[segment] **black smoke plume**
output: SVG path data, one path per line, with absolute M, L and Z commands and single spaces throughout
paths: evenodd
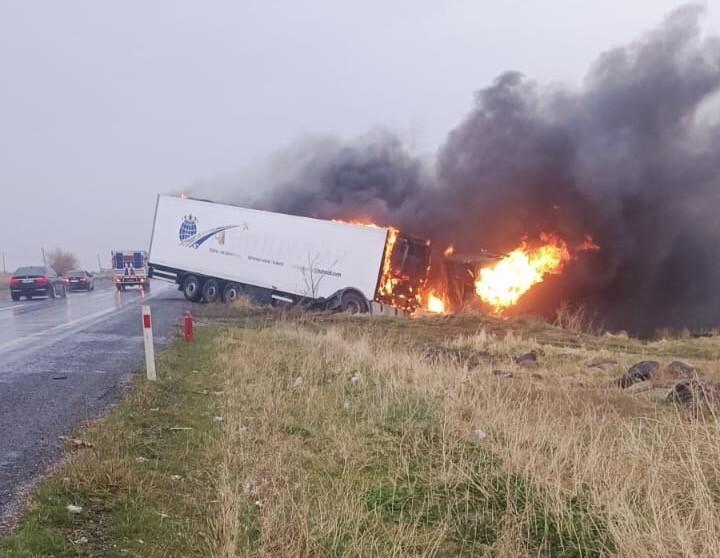
M 702 9 L 692 4 L 671 13 L 660 26 L 632 44 L 603 53 L 589 69 L 582 87 L 575 91 L 544 87 L 512 71 L 499 76 L 492 85 L 478 91 L 470 114 L 455 128 L 430 164 L 415 156 L 391 133 L 379 133 L 347 145 L 328 140 L 315 150 L 305 149 L 295 172 L 254 203 L 257 207 L 324 218 L 365 217 L 429 238 L 440 248 L 452 242 L 461 252 L 511 250 L 523 237 L 536 238 L 541 231 L 557 232 L 572 245 L 589 234 L 602 246 L 601 252 L 579 256 L 563 274 L 534 290 L 524 304 L 524 311 L 550 312 L 562 301 L 582 303 L 597 311 L 607 327 L 646 331 L 662 327 L 704 327 L 720 325 L 720 132 L 715 104 L 720 87 L 720 38 L 703 36 L 699 24 Z

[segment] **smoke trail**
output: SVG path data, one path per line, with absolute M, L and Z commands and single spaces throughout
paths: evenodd
M 536 237 L 540 231 L 555 231 L 573 243 L 590 232 L 602 247 L 602 252 L 578 259 L 563 276 L 540 287 L 526 302 L 524 310 L 549 311 L 564 299 L 596 307 L 606 325 L 642 331 L 657 327 L 708 326 L 720 323 L 720 219 L 720 125 L 710 117 L 720 86 L 720 38 L 703 36 L 699 25 L 702 9 L 692 4 L 670 14 L 660 26 L 632 44 L 603 53 L 591 67 L 580 91 L 548 89 L 512 71 L 499 76 L 492 85 L 477 92 L 472 112 L 448 135 L 432 166 L 418 159 L 390 134 L 380 133 L 348 145 L 330 140 L 320 147 L 312 144 L 296 158 L 295 172 L 255 204 L 259 207 L 321 217 L 361 216 L 402 226 L 406 231 L 432 238 L 439 246 L 452 241 L 461 251 L 510 249 L 525 235 Z

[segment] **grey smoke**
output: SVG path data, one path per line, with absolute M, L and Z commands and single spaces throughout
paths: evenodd
M 470 252 L 484 248 L 497 251 L 514 247 L 522 237 L 535 238 L 542 231 L 555 231 L 574 244 L 590 233 L 602 247 L 601 253 L 581 255 L 564 274 L 535 290 L 523 303 L 522 311 L 551 312 L 561 300 L 586 304 L 598 311 L 606 326 L 646 331 L 659 327 L 706 327 L 720 324 L 720 127 L 715 117 L 720 83 L 720 39 L 700 32 L 701 7 L 690 5 L 671 13 L 659 27 L 632 44 L 603 53 L 590 68 L 580 91 L 543 86 L 511 71 L 500 76 L 490 86 L 478 91 L 470 114 L 452 131 L 432 162 L 422 160 L 389 132 L 379 132 L 351 143 L 328 139 L 296 146 L 275 160 L 293 168 L 273 183 L 269 192 L 253 202 L 257 207 L 320 217 L 367 217 L 431 239 L 441 248 L 452 241 L 460 251 Z M 246 195 L 232 195 L 230 201 L 246 203 Z

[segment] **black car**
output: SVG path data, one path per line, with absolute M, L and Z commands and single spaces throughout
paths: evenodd
M 13 275 L 10 281 L 10 290 L 12 301 L 17 301 L 24 295 L 28 300 L 34 297 L 44 297 L 53 298 L 66 296 L 65 280 L 61 277 L 50 268 L 45 266 L 30 266 L 19 268 Z
M 94 290 L 94 276 L 89 272 L 81 270 L 74 270 L 68 272 L 65 276 L 66 286 L 70 291 L 81 290 L 91 291 Z

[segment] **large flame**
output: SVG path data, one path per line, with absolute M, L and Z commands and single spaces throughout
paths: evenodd
M 559 273 L 566 262 L 570 260 L 570 255 L 566 243 L 557 236 L 543 233 L 540 237 L 542 244 L 538 247 L 529 247 L 525 242 L 520 246 L 505 256 L 498 262 L 491 266 L 480 269 L 475 285 L 476 294 L 484 301 L 493 307 L 496 313 L 514 305 L 531 287 L 543 281 L 544 276 L 550 273 Z
M 382 273 L 379 291 L 381 295 L 391 296 L 395 284 L 398 280 L 393 276 L 392 269 L 392 257 L 393 249 L 397 240 L 399 230 L 392 228 L 388 228 L 388 233 L 384 255 Z
M 444 300 L 433 291 L 430 291 L 427 296 L 425 308 L 428 312 L 435 313 L 444 313 L 445 309 L 445 304 Z

